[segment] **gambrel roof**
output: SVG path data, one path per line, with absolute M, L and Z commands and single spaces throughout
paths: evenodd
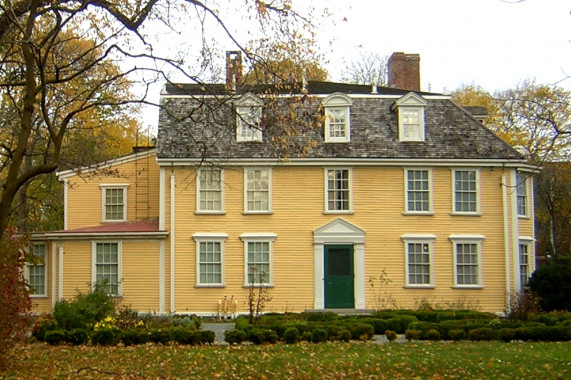
M 320 159 L 449 159 L 470 160 L 474 159 L 523 160 L 521 155 L 485 127 L 464 109 L 451 101 L 449 96 L 420 92 L 413 93 L 424 99 L 425 141 L 400 141 L 398 134 L 398 110 L 393 105 L 411 92 L 401 89 L 361 85 L 310 81 L 305 88 L 299 86 L 244 86 L 229 94 L 224 84 L 207 85 L 203 84 L 167 85 L 162 94 L 159 122 L 157 156 L 158 160 L 209 158 L 222 160 L 245 159 L 279 158 L 284 156 Z M 322 100 L 334 93 L 341 93 L 350 97 L 351 139 L 344 143 L 325 143 L 324 138 Z M 236 142 L 236 120 L 234 103 L 247 94 L 254 94 L 264 100 L 262 123 L 263 142 Z M 293 125 L 296 132 L 286 142 L 283 137 Z M 294 112 L 296 116 L 291 120 L 283 116 Z M 284 145 L 291 148 L 291 152 L 284 152 Z

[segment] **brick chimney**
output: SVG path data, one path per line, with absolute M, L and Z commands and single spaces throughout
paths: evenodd
M 226 84 L 228 89 L 232 91 L 236 91 L 236 86 L 241 84 L 242 76 L 242 56 L 241 51 L 226 51 Z
M 394 52 L 388 60 L 388 86 L 411 91 L 420 91 L 420 58 L 419 54 L 406 54 L 402 52 Z

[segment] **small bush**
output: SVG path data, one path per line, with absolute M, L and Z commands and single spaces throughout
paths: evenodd
M 276 343 L 279 339 L 279 337 L 275 331 L 267 329 L 255 328 L 250 331 L 248 335 L 248 340 L 255 344 L 272 343 Z
M 242 330 L 235 329 L 231 329 L 224 332 L 224 337 L 226 342 L 230 344 L 240 344 L 247 339 L 247 333 Z
M 351 338 L 357 340 L 367 340 L 371 339 L 374 335 L 374 329 L 371 324 L 367 323 L 356 322 L 352 324 L 346 325 L 347 329 L 351 332 Z
M 311 340 L 312 343 L 322 343 L 327 341 L 328 337 L 327 331 L 325 329 L 321 328 L 317 328 L 312 331 Z
M 448 331 L 448 337 L 450 340 L 457 341 L 466 339 L 466 332 L 462 329 L 452 329 Z
M 74 345 L 83 345 L 88 343 L 89 339 L 88 332 L 86 329 L 78 328 L 72 330 L 67 333 L 67 336 L 66 341 Z
M 113 345 L 117 343 L 118 339 L 118 335 L 116 330 L 111 328 L 101 328 L 101 329 L 94 331 L 91 337 L 92 343 L 98 345 Z
M 57 329 L 57 322 L 50 316 L 40 316 L 36 321 L 32 329 L 32 336 L 41 341 L 44 341 L 45 335 L 48 331 L 52 331 Z
M 294 344 L 298 342 L 299 336 L 299 330 L 294 327 L 290 327 L 285 330 L 285 331 L 283 335 L 283 339 L 286 343 L 290 344 Z
M 169 329 L 170 340 L 179 344 L 184 345 L 190 345 L 199 343 L 199 339 L 196 335 L 194 326 L 186 326 L 181 325 L 177 326 L 174 326 Z
M 154 328 L 149 331 L 149 341 L 156 344 L 167 344 L 170 340 L 170 332 L 168 328 Z
M 66 341 L 67 335 L 66 331 L 61 329 L 59 329 L 55 330 L 47 331 L 44 336 L 44 341 L 49 344 L 52 345 L 57 345 L 61 344 Z
M 345 342 L 349 342 L 351 339 L 351 335 L 350 331 L 343 327 L 342 327 L 339 332 L 338 340 Z
M 407 329 L 405 332 L 405 336 L 407 340 L 411 341 L 415 340 L 419 340 L 421 338 L 422 332 L 421 330 L 411 329 Z
M 469 331 L 468 334 L 468 338 L 473 341 L 488 341 L 496 339 L 496 335 L 493 329 L 488 327 L 480 327 L 482 328 L 477 328 Z
M 200 330 L 200 338 L 199 343 L 202 344 L 213 344 L 215 341 L 216 336 L 214 331 L 208 330 Z M 276 340 L 277 342 L 277 338 L 276 336 Z
M 391 330 L 386 330 L 385 333 L 385 335 L 389 342 L 391 342 L 395 341 L 398 337 L 397 333 Z
M 436 329 L 428 329 L 424 335 L 424 338 L 428 340 L 437 341 L 441 339 L 441 335 L 439 331 Z

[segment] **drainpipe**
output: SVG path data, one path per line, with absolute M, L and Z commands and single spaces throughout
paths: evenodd
M 173 313 L 175 312 L 175 176 L 174 172 L 171 172 L 170 183 L 171 197 L 170 212 L 171 216 L 170 237 L 170 312 Z
M 503 212 L 504 245 L 505 263 L 505 278 L 506 300 L 506 307 L 508 312 L 512 311 L 511 310 L 511 304 L 510 300 L 511 294 L 510 267 L 510 252 L 509 223 L 508 200 L 507 192 L 508 188 L 507 185 L 506 176 L 502 174 L 501 181 L 502 200 Z

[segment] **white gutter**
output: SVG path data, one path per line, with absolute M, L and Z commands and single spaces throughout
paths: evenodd
M 89 238 L 98 238 L 102 239 L 113 238 L 133 239 L 148 238 L 165 238 L 168 236 L 168 232 L 164 231 L 153 231 L 149 232 L 52 232 L 44 233 L 42 236 L 48 239 L 75 240 Z
M 170 207 L 171 226 L 170 227 L 171 231 L 170 238 L 170 310 L 171 314 L 175 312 L 175 175 L 173 171 L 171 174 L 170 188 L 171 192 Z
M 511 292 L 510 269 L 510 250 L 509 227 L 508 195 L 507 194 L 508 189 L 506 181 L 506 176 L 502 174 L 501 181 L 502 200 L 503 212 L 504 252 L 505 266 L 505 275 L 506 297 L 506 306 L 509 313 L 511 310 L 511 304 L 510 299 L 512 292 Z

